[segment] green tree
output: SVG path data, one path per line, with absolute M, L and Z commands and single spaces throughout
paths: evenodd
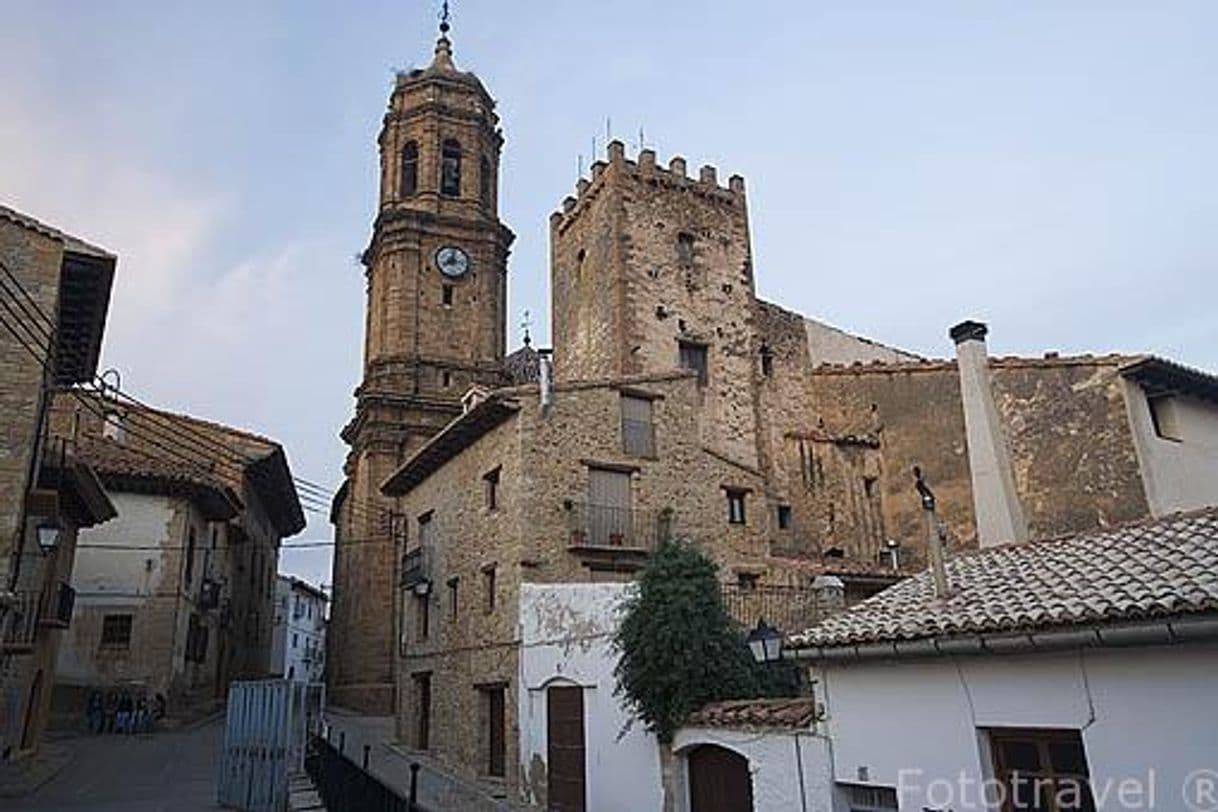
M 623 606 L 623 616 L 615 641 L 620 656 L 615 669 L 618 696 L 623 697 L 628 708 L 658 738 L 665 795 L 664 810 L 673 809 L 673 758 L 671 747 L 673 736 L 693 712 L 709 702 L 727 699 L 748 699 L 766 694 L 774 680 L 753 660 L 741 630 L 724 609 L 716 573 L 716 566 L 693 545 L 679 541 L 666 541 L 656 550 L 641 574 L 637 591 Z

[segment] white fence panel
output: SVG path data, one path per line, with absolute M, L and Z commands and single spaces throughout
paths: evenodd
M 218 787 L 218 801 L 223 806 L 248 812 L 284 812 L 287 807 L 289 777 L 302 770 L 308 734 L 318 732 L 324 709 L 324 686 L 281 680 L 234 682 L 230 687 L 227 710 L 227 720 Z

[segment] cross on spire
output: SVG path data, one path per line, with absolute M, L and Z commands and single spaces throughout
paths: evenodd
M 443 0 L 441 12 L 439 16 L 440 21 L 439 29 L 442 36 L 447 34 L 450 29 L 450 12 L 448 0 Z
M 531 344 L 531 337 L 530 332 L 532 323 L 530 311 L 526 309 L 523 313 L 521 324 L 523 335 L 523 343 L 525 347 L 529 347 Z

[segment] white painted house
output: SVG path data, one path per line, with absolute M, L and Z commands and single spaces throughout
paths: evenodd
M 929 573 L 909 579 L 789 640 L 789 654 L 811 665 L 830 763 L 835 810 L 1008 811 L 1028 809 L 1173 810 L 1218 809 L 1218 524 L 1218 509 L 1212 508 L 1111 531 L 975 551 L 947 563 L 948 593 L 938 596 Z M 755 789 L 768 764 L 784 755 L 757 755 L 753 764 Z M 732 747 L 748 756 L 759 746 L 755 743 Z M 816 804 L 791 809 L 827 809 Z
M 321 682 L 324 678 L 327 595 L 319 588 L 295 577 L 279 575 L 276 582 L 274 627 L 273 625 L 271 664 L 272 673 L 300 682 Z

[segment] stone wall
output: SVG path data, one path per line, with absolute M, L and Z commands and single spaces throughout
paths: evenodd
M 41 363 L 7 329 L 0 332 L 0 503 L 0 576 L 7 580 L 12 552 L 17 541 L 23 501 L 36 439 L 44 372 Z M 0 261 L 47 314 L 56 314 L 63 247 L 62 242 L 0 217 Z M 34 337 L 24 336 L 25 341 L 35 350 Z M 13 321 L 15 317 L 5 311 L 5 322 Z
M 913 484 L 913 466 L 921 466 L 937 495 L 939 517 L 947 525 L 952 546 L 970 547 L 975 544 L 972 493 L 957 370 L 954 362 L 938 362 L 818 367 L 810 371 L 787 366 L 781 353 L 776 358 L 774 375 L 762 385 L 770 463 L 770 484 L 776 498 L 792 504 L 798 533 L 790 541 L 793 550 L 815 556 L 834 546 L 858 561 L 877 562 L 885 539 L 897 540 L 907 566 L 924 565 L 925 521 Z M 1126 412 L 1117 358 L 990 359 L 995 397 L 1011 448 L 1017 487 L 1034 538 L 1108 526 L 1148 515 Z
M 673 158 L 668 169 L 657 167 L 653 151 L 643 149 L 636 162 L 626 159 L 622 143 L 611 142 L 607 162 L 593 164 L 591 181 L 580 180 L 577 198 L 569 198 L 551 219 L 552 265 L 551 271 L 556 373 L 559 380 L 586 380 L 644 373 L 665 373 L 680 367 L 679 350 L 682 341 L 705 348 L 709 375 L 700 397 L 705 414 L 703 442 L 744 465 L 757 466 L 755 401 L 753 395 L 758 362 L 753 320 L 754 285 L 744 181 L 736 175 L 722 188 L 712 166 L 701 167 L 697 180 L 686 176 L 685 159 Z

